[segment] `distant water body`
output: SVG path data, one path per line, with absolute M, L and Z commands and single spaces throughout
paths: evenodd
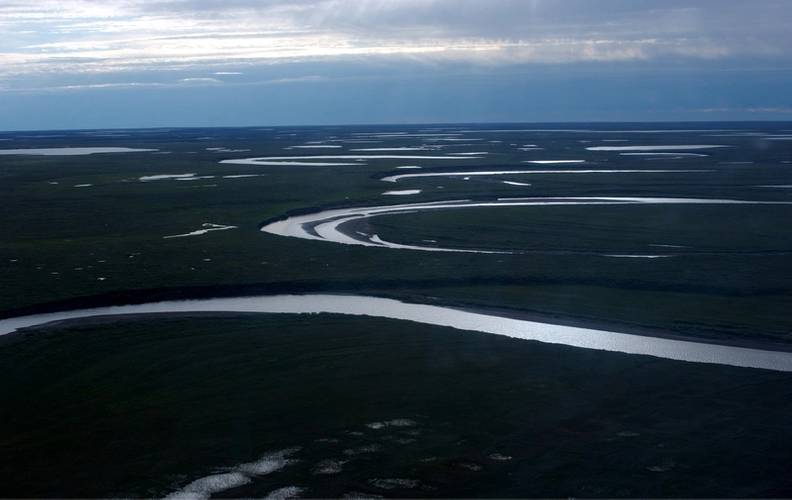
M 159 151 L 156 149 L 149 149 L 118 147 L 64 147 L 60 148 L 36 148 L 14 149 L 0 149 L 0 155 L 30 155 L 53 156 L 73 156 L 97 154 L 116 153 L 145 152 L 150 152 Z
M 44 325 L 58 321 L 107 316 L 164 313 L 195 313 L 220 312 L 290 314 L 306 314 L 329 313 L 387 318 L 486 333 L 521 339 L 583 348 L 649 356 L 682 361 L 764 369 L 787 372 L 792 371 L 792 353 L 704 343 L 545 323 L 438 306 L 403 302 L 397 300 L 367 296 L 315 294 L 311 295 L 281 295 L 157 302 L 131 305 L 93 308 L 26 316 L 0 320 L 0 335 L 9 334 L 19 329 Z

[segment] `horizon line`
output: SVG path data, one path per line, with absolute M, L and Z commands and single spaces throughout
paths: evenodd
M 115 127 L 63 128 L 33 129 L 0 129 L 0 134 L 23 132 L 65 132 L 127 130 L 188 129 L 241 129 L 264 128 L 319 128 L 342 127 L 415 126 L 438 126 L 461 125 L 469 126 L 492 125 L 540 125 L 544 124 L 563 125 L 598 124 L 684 124 L 688 123 L 699 124 L 753 124 L 760 123 L 777 124 L 792 123 L 792 119 L 778 120 L 762 119 L 764 120 L 648 120 L 644 121 L 626 120 L 550 121 L 497 121 L 425 122 L 392 122 L 388 123 L 376 122 L 343 123 L 333 124 L 293 124 L 271 125 L 266 124 L 252 125 L 218 125 L 214 126 L 178 125 Z

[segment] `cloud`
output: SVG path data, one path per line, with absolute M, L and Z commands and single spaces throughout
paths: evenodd
M 719 107 L 696 109 L 691 111 L 703 113 L 731 113 L 768 114 L 792 114 L 792 107 L 788 106 L 754 106 L 750 107 Z
M 0 77 L 6 87 L 33 87 L 39 79 L 71 75 L 92 75 L 97 86 L 106 76 L 143 71 L 170 72 L 188 70 L 216 76 L 242 75 L 250 66 L 328 60 L 364 62 L 371 59 L 404 58 L 431 63 L 462 63 L 483 66 L 523 64 L 568 64 L 598 62 L 640 62 L 658 60 L 723 60 L 753 58 L 788 61 L 792 39 L 787 28 L 792 20 L 792 10 L 786 0 L 693 0 L 565 0 L 215 0 L 42 0 L 31 2 L 12 0 L 0 3 Z M 188 76 L 184 82 L 209 84 L 208 77 Z
M 219 84 L 224 83 L 220 80 L 215 78 L 207 77 L 192 77 L 188 78 L 184 78 L 179 81 L 186 84 Z
M 307 83 L 319 83 L 333 81 L 348 81 L 355 78 L 333 78 L 317 75 L 307 75 L 294 77 L 265 79 L 255 79 L 246 81 L 228 82 L 208 77 L 197 77 L 183 78 L 176 81 L 154 82 L 129 82 L 91 83 L 47 86 L 28 88 L 5 88 L 0 85 L 0 93 L 4 92 L 9 93 L 74 92 L 96 90 L 126 90 L 135 89 L 139 90 L 150 89 L 179 89 L 222 85 L 229 87 L 249 87 Z

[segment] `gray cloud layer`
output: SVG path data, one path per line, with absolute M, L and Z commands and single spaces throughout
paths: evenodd
M 24 89 L 51 86 L 54 79 L 64 86 L 118 84 L 117 75 L 127 75 L 127 82 L 147 84 L 128 77 L 132 74 L 162 72 L 164 76 L 150 84 L 199 83 L 184 82 L 185 76 L 167 79 L 167 71 L 204 71 L 207 79 L 217 71 L 244 72 L 251 66 L 300 61 L 360 61 L 398 58 L 436 63 L 461 62 L 484 66 L 533 63 L 570 64 L 585 62 L 615 62 L 715 60 L 729 61 L 762 60 L 776 64 L 789 62 L 788 47 L 792 46 L 788 28 L 792 21 L 792 10 L 787 0 L 599 0 L 209 0 L 41 0 L 35 2 L 9 0 L 0 5 L 0 89 Z

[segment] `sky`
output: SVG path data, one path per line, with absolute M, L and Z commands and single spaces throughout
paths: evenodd
M 792 2 L 788 0 L 145 0 L 0 0 L 0 126 L 2 130 L 187 126 L 305 125 L 382 123 L 792 120 Z

